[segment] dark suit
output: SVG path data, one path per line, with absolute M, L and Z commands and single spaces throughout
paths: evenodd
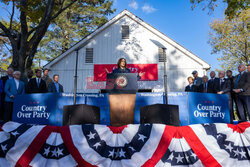
M 244 72 L 243 74 L 239 75 L 239 74 L 235 76 L 234 81 L 234 89 L 241 89 L 241 92 L 236 94 L 236 105 L 238 109 L 238 113 L 237 113 L 241 120 L 245 121 L 246 120 L 246 116 L 245 113 L 247 113 L 249 117 L 250 115 L 250 73 L 248 72 Z
M 47 93 L 47 89 L 45 81 L 44 82 L 41 78 L 39 86 L 39 88 L 37 84 L 36 78 L 32 78 L 32 80 L 31 78 L 27 85 L 27 91 L 25 92 L 30 93 Z
M 197 92 L 198 90 L 197 86 L 193 84 L 190 88 L 190 85 L 187 85 L 185 88 L 185 92 Z
M 217 92 L 223 91 L 223 94 L 227 94 L 229 98 L 229 104 L 230 116 L 230 120 L 232 124 L 233 122 L 234 117 L 232 105 L 231 89 L 231 83 L 230 79 L 226 79 L 224 78 L 223 80 L 219 79 L 219 85 L 217 89 Z
M 57 90 L 54 82 L 51 82 L 48 86 L 48 92 L 59 93 L 64 92 L 63 90 L 63 86 L 62 85 L 58 83 L 59 85 L 59 92 L 57 92 Z
M 231 89 L 231 81 L 229 79 L 225 79 L 225 77 L 223 80 L 219 79 L 218 85 L 217 92 L 223 91 L 223 94 L 228 93 L 230 93 Z
M 204 83 L 204 81 L 200 86 L 199 88 L 200 92 L 205 93 L 211 93 L 209 92 L 208 91 L 208 82 Z
M 231 90 L 234 89 L 234 77 L 233 76 L 229 78 L 226 79 L 230 80 L 231 86 L 230 94 L 229 98 L 230 96 L 229 101 L 230 107 L 229 105 L 230 111 L 230 112 L 234 113 L 234 107 L 233 108 L 234 101 L 236 104 L 235 98 L 236 100 L 234 92 Z M 233 120 L 235 120 L 234 114 L 233 115 Z M 236 109 L 237 111 L 237 106 Z
M 3 121 L 4 113 L 4 103 L 5 99 L 4 101 L 5 97 L 5 93 L 3 90 L 3 93 L 1 95 L 1 103 L 2 105 L 0 111 L 1 109 L 0 116 L 0 121 L 2 119 Z M 6 81 L 10 78 L 9 77 L 8 75 L 1 77 L 1 79 L 3 82 L 3 89 L 5 86 Z
M 28 89 L 27 85 L 28 87 L 28 83 L 30 79 L 28 79 L 27 77 L 22 80 L 24 82 L 25 88 L 25 93 L 28 93 L 27 91 Z
M 194 78 L 194 86 L 195 84 L 198 88 L 202 83 L 203 81 L 201 77 L 196 77 L 198 78 Z
M 113 70 L 112 73 L 131 73 L 131 70 L 127 68 L 121 69 L 123 68 L 117 68 Z M 141 78 L 138 74 L 137 76 L 137 80 L 140 80 Z
M 219 78 L 213 78 L 215 79 L 210 79 L 208 82 L 208 93 L 217 93 L 219 85 Z
M 3 81 L 0 79 L 0 95 L 1 97 L 4 91 Z M 0 114 L 2 114 L 3 113 L 2 108 L 3 103 L 2 102 L 0 98 Z M 1 116 L 0 118 L 1 120 Z

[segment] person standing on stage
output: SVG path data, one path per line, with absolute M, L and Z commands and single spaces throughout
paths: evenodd
M 43 71 L 43 75 L 42 79 L 45 81 L 46 85 L 47 89 L 48 87 L 48 85 L 53 82 L 51 78 L 49 76 L 49 69 L 45 68 Z
M 13 79 L 13 73 L 14 71 L 10 66 L 7 70 L 7 75 L 2 77 L 1 78 L 2 82 L 3 80 L 3 88 L 5 87 L 5 83 L 6 83 L 8 79 Z M 5 97 L 5 93 L 3 90 L 3 93 L 1 95 L 1 103 L 2 105 L 0 111 L 1 109 L 0 115 L 0 119 L 3 119 L 5 109 L 4 111 L 4 107 Z
M 63 90 L 63 86 L 58 82 L 59 80 L 59 75 L 57 74 L 56 73 L 53 77 L 53 82 L 48 85 L 48 92 L 56 93 L 60 93 L 65 92 Z
M 247 72 L 250 72 L 250 64 L 248 64 L 247 67 Z
M 17 95 L 21 95 L 24 94 L 25 90 L 24 83 L 21 81 L 20 80 L 21 72 L 19 71 L 15 71 L 13 74 L 14 79 L 10 79 L 6 81 L 5 87 L 4 90 L 6 95 L 5 96 L 5 101 L 4 105 L 5 105 L 4 117 L 4 121 L 10 121 L 12 118 L 13 104 L 14 100 Z
M 204 93 L 209 93 L 208 90 L 208 77 L 207 76 L 203 76 L 202 81 L 203 79 L 202 85 L 200 87 L 200 91 Z
M 33 74 L 33 70 L 28 70 L 27 73 L 27 77 L 24 78 L 23 81 L 25 85 L 25 93 L 27 93 L 27 87 L 28 83 L 30 80 L 31 79 L 32 79 L 34 72 Z
M 213 71 L 211 71 L 210 74 L 210 80 L 208 82 L 208 92 L 211 93 L 217 93 L 219 84 L 219 79 L 216 77 L 216 73 Z
M 249 72 L 245 72 L 245 67 L 242 63 L 238 66 L 238 70 L 239 74 L 235 76 L 234 81 L 234 87 L 233 91 L 236 95 L 236 105 L 238 109 L 238 116 L 239 116 L 241 121 L 245 121 L 247 117 L 246 117 L 245 113 L 247 113 L 250 118 L 250 74 Z
M 46 93 L 47 91 L 47 89 L 45 81 L 41 79 L 41 74 L 42 70 L 40 69 L 36 69 L 35 71 L 36 75 L 36 78 L 29 79 L 31 80 L 29 81 L 27 87 L 27 91 L 25 92 L 30 93 Z
M 200 89 L 201 84 L 202 86 L 202 78 L 198 76 L 198 72 L 196 70 L 192 72 L 192 74 L 194 78 L 194 83 L 193 83 L 197 88 L 197 92 L 198 92 L 202 91 Z
M 236 103 L 235 98 L 235 93 L 233 92 L 234 86 L 234 75 L 233 77 L 232 72 L 231 70 L 227 70 L 226 72 L 227 78 L 228 79 L 230 80 L 231 86 L 230 94 L 231 98 L 228 100 L 232 100 L 228 102 L 230 103 L 228 104 L 232 105 L 228 108 L 230 108 L 231 111 L 232 109 L 233 115 L 233 120 L 236 120 L 235 116 L 233 110 L 234 112 L 234 103 Z M 237 106 L 236 109 L 237 111 Z
M 229 103 L 230 117 L 230 122 L 233 123 L 233 117 L 234 119 L 232 104 L 231 104 L 232 102 L 231 97 L 232 99 L 231 94 L 231 83 L 230 79 L 225 79 L 225 73 L 224 71 L 220 71 L 219 74 L 219 85 L 218 89 L 217 94 L 228 94 L 229 99 Z
M 120 58 L 117 63 L 118 68 L 115 69 L 111 72 L 114 73 L 131 73 L 131 70 L 127 68 L 127 63 L 125 58 Z M 140 72 L 137 77 L 139 81 L 140 78 L 141 80 L 141 76 L 142 76 L 146 73 L 144 72 Z M 108 73 L 110 72 L 106 69 L 104 70 Z
M 193 84 L 194 80 L 193 77 L 188 77 L 188 79 L 187 79 L 189 83 L 190 84 L 185 87 L 185 92 L 197 92 L 197 90 L 198 90 L 196 85 Z
M 0 97 L 1 97 L 4 91 L 3 81 L 0 79 Z M 3 114 L 2 107 L 3 104 L 2 103 L 0 99 L 0 114 Z M 1 117 L 0 120 L 2 119 Z

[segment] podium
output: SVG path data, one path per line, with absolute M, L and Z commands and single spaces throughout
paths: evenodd
M 113 73 L 111 74 L 107 74 L 107 76 L 106 89 L 109 94 L 110 117 L 110 122 L 111 126 L 121 126 L 134 123 L 134 116 L 135 104 L 137 88 L 137 74 L 133 73 Z

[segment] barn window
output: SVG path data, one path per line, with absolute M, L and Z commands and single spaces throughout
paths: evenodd
M 122 39 L 129 39 L 129 26 L 127 25 L 123 25 L 122 28 Z
M 86 48 L 86 52 L 85 63 L 93 63 L 93 48 Z
M 160 47 L 158 48 L 159 62 L 164 62 L 164 59 L 166 62 L 165 58 L 165 54 L 166 54 L 164 50 L 166 50 Z

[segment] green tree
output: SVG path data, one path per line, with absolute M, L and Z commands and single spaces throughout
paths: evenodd
M 83 6 L 79 3 L 75 3 L 64 12 L 58 17 L 50 28 L 49 28 L 40 44 L 36 57 L 38 61 L 43 60 L 47 61 L 53 59 L 67 50 L 71 47 L 77 42 L 104 24 L 108 21 L 107 15 L 112 14 L 115 10 L 111 9 L 113 1 L 107 1 L 102 4 L 97 5 L 93 7 L 94 6 Z
M 210 25 L 211 30 L 209 34 L 210 38 L 208 42 L 212 47 L 213 48 L 212 53 L 221 53 L 224 55 L 221 57 L 217 59 L 222 62 L 221 67 L 224 69 L 236 69 L 236 65 L 239 63 L 245 63 L 245 64 L 249 63 L 250 59 L 249 46 L 249 19 L 250 9 L 246 10 L 243 10 L 239 16 L 234 18 L 235 19 L 229 20 L 227 17 L 223 20 L 217 20 L 213 21 Z
M 7 39 L 9 43 L 11 54 L 12 60 L 10 66 L 16 70 L 23 72 L 28 69 L 32 67 L 33 60 L 36 53 L 39 45 L 42 39 L 45 35 L 48 29 L 53 29 L 53 24 L 55 24 L 55 20 L 66 10 L 74 4 L 78 4 L 79 10 L 84 10 L 89 7 L 94 7 L 105 3 L 105 2 L 111 0 L 21 0 L 17 1 L 11 0 L 0 0 L 1 3 L 7 5 L 7 11 L 10 15 L 9 19 L 3 18 L 0 19 L 0 37 Z
M 203 10 L 207 9 L 210 11 L 208 12 L 214 11 L 215 7 L 217 7 L 220 2 L 226 3 L 227 4 L 227 8 L 225 10 L 225 15 L 229 17 L 227 18 L 230 19 L 230 20 L 236 16 L 237 16 L 242 12 L 240 11 L 245 10 L 249 8 L 249 0 L 191 0 L 189 1 L 193 4 L 192 9 L 193 9 L 198 6 L 203 6 Z

